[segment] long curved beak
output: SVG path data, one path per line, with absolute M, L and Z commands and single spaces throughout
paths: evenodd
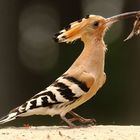
M 107 18 L 106 21 L 107 26 L 109 26 L 118 21 L 129 18 L 134 17 L 140 16 L 140 11 L 135 11 L 131 12 L 128 12 L 117 15 Z

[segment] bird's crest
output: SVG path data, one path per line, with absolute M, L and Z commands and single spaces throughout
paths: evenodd
M 81 36 L 82 28 L 86 26 L 88 21 L 88 19 L 93 15 L 87 15 L 86 17 L 71 23 L 62 30 L 59 32 L 55 34 L 54 39 L 55 41 L 61 43 L 59 42 L 64 42 L 68 43 L 78 39 L 82 37 Z

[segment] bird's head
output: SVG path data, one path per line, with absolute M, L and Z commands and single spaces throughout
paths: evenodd
M 84 41 L 88 40 L 89 39 L 94 39 L 98 40 L 102 39 L 106 30 L 114 23 L 123 19 L 131 17 L 136 17 L 136 16 L 140 11 L 133 11 L 135 12 L 130 12 L 117 15 L 109 18 L 105 18 L 101 16 L 93 15 L 88 15 L 84 18 L 74 22 L 65 27 L 65 28 L 58 33 L 57 34 L 56 33 L 54 38 L 56 42 L 71 42 L 80 38 Z

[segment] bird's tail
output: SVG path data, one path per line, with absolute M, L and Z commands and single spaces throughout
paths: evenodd
M 13 120 L 17 118 L 17 112 L 13 112 L 15 113 L 9 113 L 9 114 L 5 116 L 0 119 L 0 124 L 4 124 L 5 123 Z
M 84 26 L 85 26 L 87 21 L 87 17 L 86 17 L 82 19 L 81 19 L 70 24 L 64 28 L 64 29 L 59 32 L 55 34 L 54 39 L 55 41 L 61 43 L 59 42 L 64 42 L 68 43 L 78 39 L 81 38 L 82 30 Z
M 20 109 L 22 106 L 20 106 L 10 111 L 8 115 L 5 116 L 0 119 L 0 124 L 3 124 L 10 121 L 15 120 L 18 116 L 24 112 L 24 111 Z

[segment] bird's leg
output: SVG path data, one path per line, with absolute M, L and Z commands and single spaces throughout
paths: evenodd
M 93 118 L 94 119 L 87 119 L 82 117 L 76 113 L 72 111 L 68 112 L 70 114 L 74 117 L 72 118 L 67 119 L 65 116 L 61 116 L 61 119 L 68 124 L 70 128 L 74 128 L 77 126 L 71 122 L 78 121 L 85 124 L 86 123 L 91 123 L 95 124 L 96 122 L 97 121 Z
M 82 123 L 94 123 L 95 125 L 96 121 L 93 117 L 93 119 L 87 119 L 82 117 L 76 113 L 72 111 L 68 112 L 74 117 L 68 120 L 71 122 L 73 122 L 77 120 Z
M 61 116 L 61 119 L 66 122 L 69 126 L 71 128 L 73 128 L 77 126 L 75 125 L 68 119 L 64 116 Z

